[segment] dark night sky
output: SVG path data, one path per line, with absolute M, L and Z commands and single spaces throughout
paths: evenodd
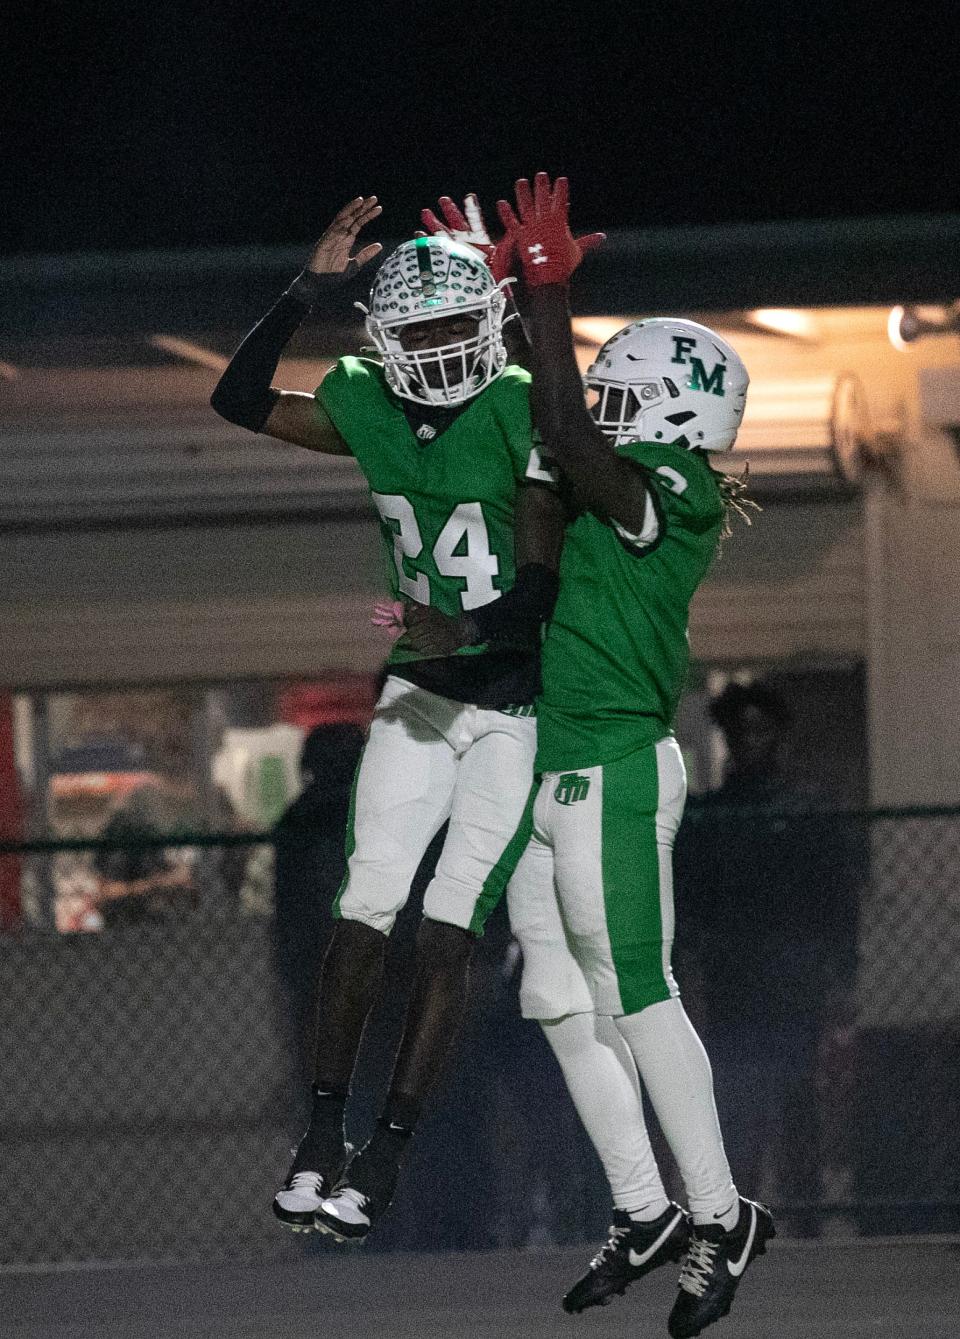
M 600 227 L 946 211 L 960 204 L 957 72 L 960 67 L 960 17 L 904 3 L 891 19 L 879 5 L 761 2 L 582 5 L 569 12 L 558 4 L 470 6 L 447 2 L 334 5 L 118 0 L 31 9 L 30 26 L 6 34 L 0 72 L 8 131 L 0 171 L 0 249 L 6 253 L 305 242 L 354 194 L 376 191 L 386 208 L 381 235 L 399 235 L 415 227 L 418 205 L 474 188 L 490 203 L 521 173 L 566 171 L 571 179 L 576 224 Z

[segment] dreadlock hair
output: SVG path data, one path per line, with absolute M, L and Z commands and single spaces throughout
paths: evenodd
M 732 522 L 733 512 L 748 526 L 752 524 L 751 512 L 759 512 L 763 510 L 755 500 L 747 496 L 749 466 L 749 462 L 745 462 L 742 474 L 738 476 L 730 473 L 713 470 L 725 510 L 724 521 L 717 545 L 717 558 L 721 558 L 723 542 L 733 533 Z

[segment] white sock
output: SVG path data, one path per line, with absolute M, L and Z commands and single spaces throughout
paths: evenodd
M 678 998 L 672 998 L 615 1020 L 619 1031 L 629 1046 L 664 1134 L 676 1160 L 687 1193 L 689 1209 L 696 1224 L 720 1222 L 726 1231 L 735 1226 L 739 1215 L 739 1203 L 723 1145 L 713 1093 L 712 1073 L 708 1057 Z
M 662 1214 L 669 1204 L 652 1151 L 644 1120 L 636 1067 L 628 1047 L 614 1025 L 612 1019 L 582 1012 L 540 1024 L 560 1065 L 575 1108 L 601 1160 L 610 1185 L 614 1204 L 637 1221 L 651 1221 Z

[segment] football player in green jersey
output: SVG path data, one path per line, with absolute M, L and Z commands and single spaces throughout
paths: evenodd
M 380 252 L 379 243 L 356 244 L 358 231 L 381 212 L 374 196 L 345 205 L 316 246 L 305 269 L 241 344 L 211 397 L 216 412 L 244 427 L 327 454 L 352 454 L 367 479 L 380 526 L 393 596 L 411 609 L 434 608 L 446 616 L 439 626 L 419 625 L 413 612 L 393 651 L 355 781 L 347 834 L 348 871 L 335 903 L 336 925 L 321 969 L 315 1082 L 310 1123 L 273 1207 L 279 1221 L 298 1231 L 320 1228 L 342 1239 L 362 1240 L 391 1200 L 401 1160 L 425 1097 L 445 1062 L 462 1017 L 471 949 L 522 849 L 536 741 L 533 703 L 539 683 L 540 629 L 554 598 L 563 513 L 532 438 L 528 372 L 509 364 L 503 338 L 504 276 L 495 248 L 462 245 L 444 234 L 406 241 L 380 265 L 370 295 L 365 325 L 381 361 L 345 356 L 311 396 L 271 386 L 282 350 L 305 316 L 346 276 Z M 342 1117 L 364 1025 L 379 988 L 385 943 L 429 842 L 449 819 L 448 834 L 424 899 L 411 1000 L 384 1111 L 371 1140 L 348 1164 Z
M 736 351 L 715 333 L 690 321 L 654 319 L 630 324 L 601 348 L 585 382 L 596 403 L 589 410 L 574 353 L 566 287 L 583 254 L 568 228 L 567 182 L 538 175 L 534 184 L 517 182 L 517 213 L 503 201 L 499 210 L 525 287 L 532 354 L 534 412 L 546 447 L 572 488 L 579 512 L 567 530 L 560 570 L 560 591 L 544 644 L 532 838 L 508 890 L 511 920 L 525 957 L 522 999 L 525 1015 L 541 1020 L 582 1117 L 608 1171 L 618 1208 L 609 1241 L 563 1302 L 572 1312 L 597 1303 L 668 1259 L 684 1259 L 668 1330 L 675 1339 L 687 1339 L 727 1312 L 743 1271 L 775 1232 L 769 1210 L 737 1194 L 724 1151 L 707 1056 L 682 1006 L 669 961 L 673 936 L 672 849 L 687 790 L 683 762 L 671 728 L 688 665 L 687 608 L 715 553 L 739 482 L 714 471 L 710 460 L 733 445 L 743 413 L 749 377 Z M 642 1079 L 682 1175 L 690 1215 L 668 1200 L 644 1128 L 635 1071 Z

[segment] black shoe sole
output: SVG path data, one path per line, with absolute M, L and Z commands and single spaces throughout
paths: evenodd
M 676 1247 L 655 1264 L 639 1273 L 635 1277 L 624 1280 L 619 1285 L 613 1286 L 586 1299 L 580 1305 L 568 1304 L 569 1294 L 563 1298 L 561 1304 L 564 1311 L 568 1314 L 580 1314 L 591 1307 L 608 1305 L 613 1298 L 624 1295 L 628 1287 L 663 1265 L 680 1261 L 685 1254 L 688 1247 L 688 1241 L 684 1240 L 677 1243 Z
M 313 1219 L 313 1225 L 316 1230 L 333 1238 L 340 1243 L 361 1245 L 372 1230 L 372 1224 L 368 1227 L 352 1231 L 344 1224 L 321 1215 L 318 1210 Z
M 295 1233 L 310 1233 L 314 1231 L 316 1226 L 313 1213 L 307 1212 L 294 1212 L 285 1210 L 274 1201 L 272 1207 L 274 1215 L 283 1227 Z
M 611 1288 L 605 1292 L 597 1294 L 578 1305 L 569 1304 L 565 1296 L 561 1301 L 562 1308 L 567 1314 L 578 1315 L 595 1306 L 604 1307 L 610 1304 L 611 1300 L 615 1297 L 624 1295 L 627 1288 L 635 1280 L 631 1280 L 618 1287 Z

